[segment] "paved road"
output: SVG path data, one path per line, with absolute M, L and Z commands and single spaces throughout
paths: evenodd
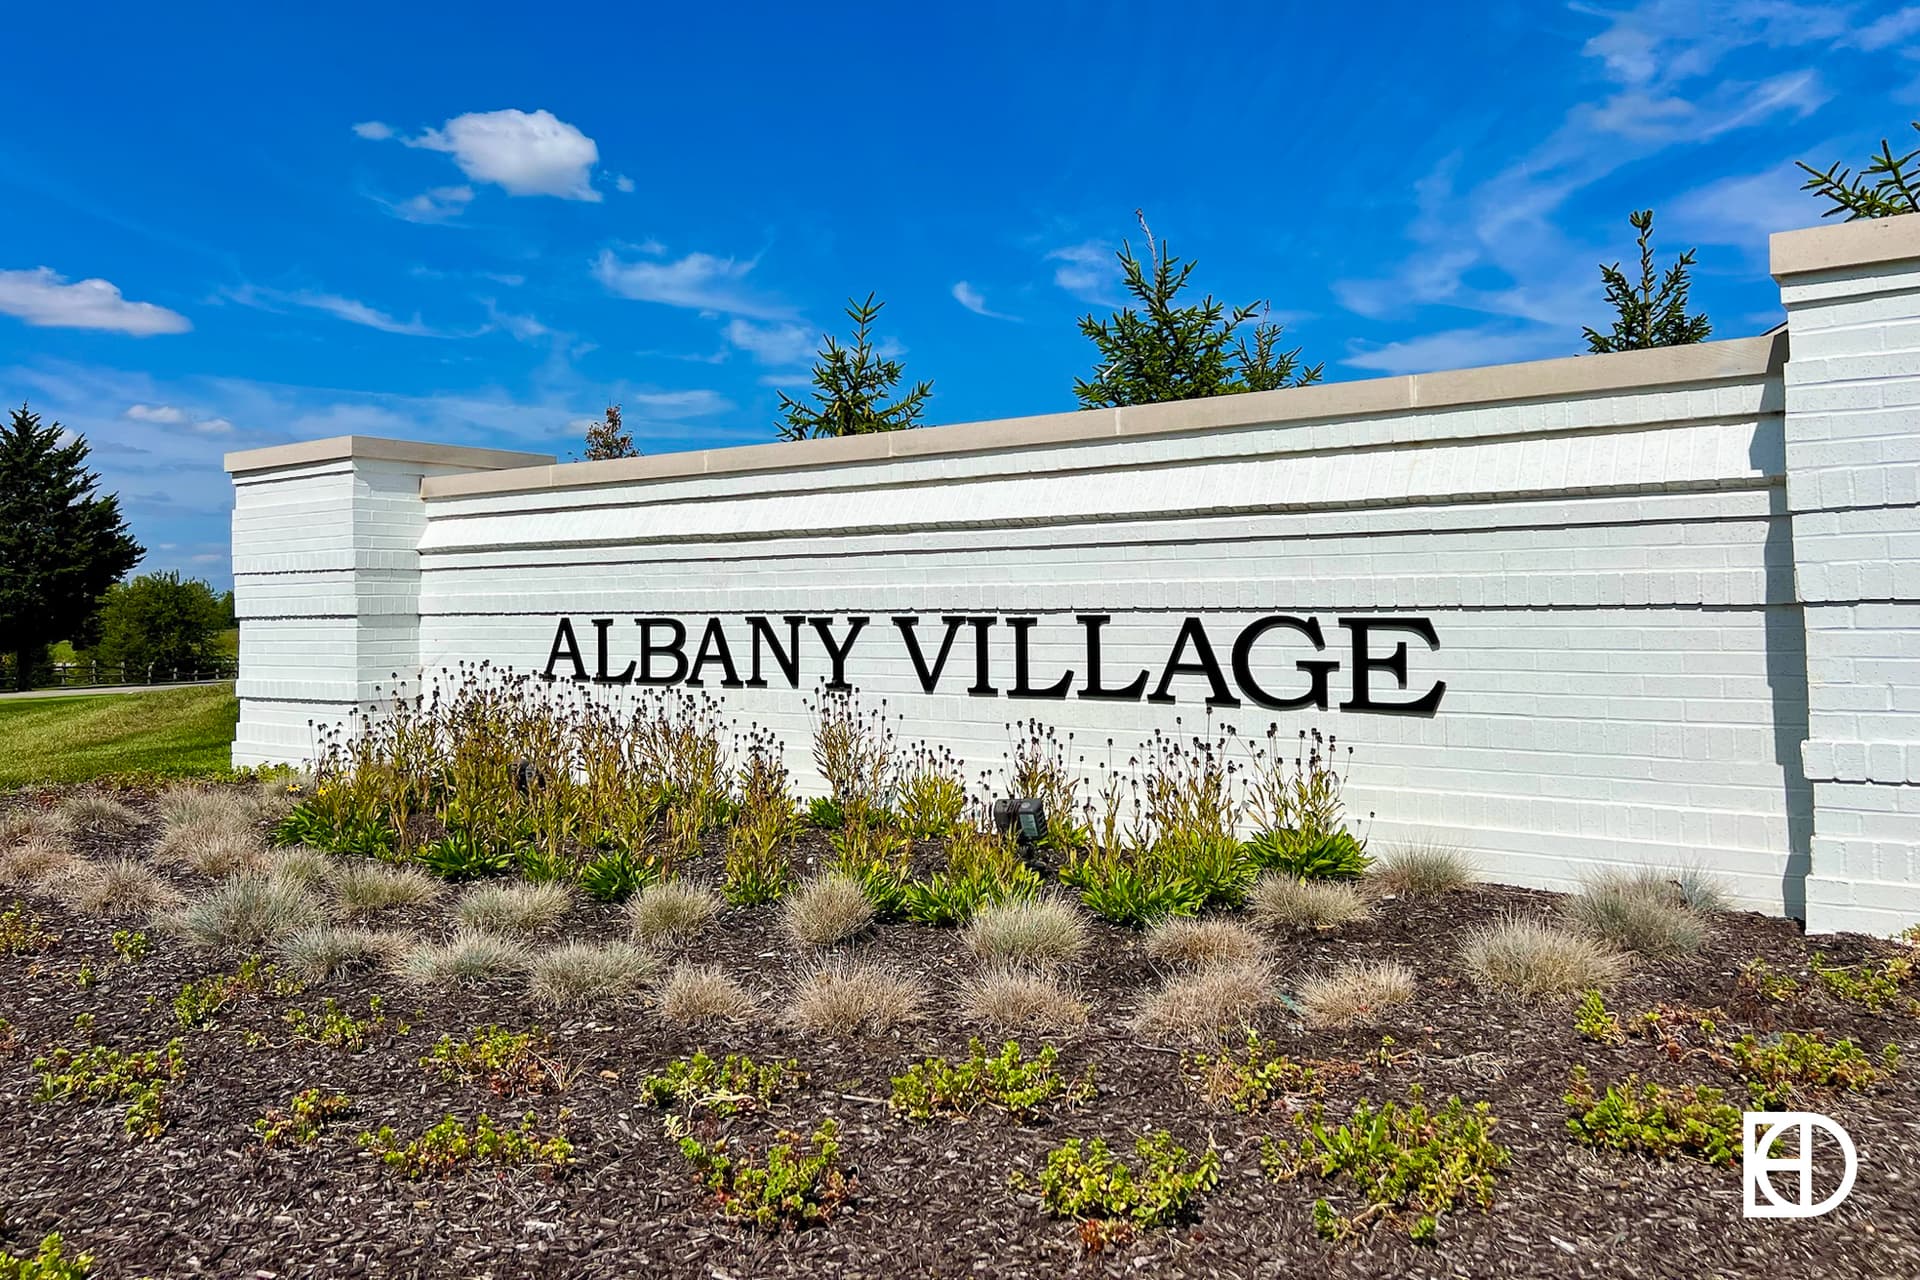
M 51 688 L 37 689 L 21 692 L 14 691 L 0 692 L 0 700 L 13 699 L 158 692 L 163 690 L 226 684 L 233 684 L 231 679 L 162 684 Z

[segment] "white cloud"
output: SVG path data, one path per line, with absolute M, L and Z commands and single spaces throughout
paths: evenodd
M 243 305 L 273 312 L 287 306 L 316 310 L 347 322 L 387 333 L 404 336 L 445 338 L 471 336 L 438 330 L 426 325 L 417 313 L 409 320 L 402 320 L 360 301 L 339 295 L 308 290 L 286 291 L 245 285 L 226 291 L 226 296 Z
M 636 185 L 633 179 L 625 175 L 616 175 L 614 181 L 616 189 L 623 193 L 630 193 L 635 190 Z
M 597 203 L 603 196 L 591 184 L 591 171 L 600 159 L 596 143 L 577 128 L 540 109 L 531 113 L 510 109 L 490 112 L 465 114 L 448 120 L 442 128 L 426 130 L 416 137 L 403 139 L 404 145 L 451 154 L 464 175 L 473 182 L 497 184 L 511 195 L 545 195 Z
M 202 434 L 213 435 L 221 435 L 230 434 L 234 429 L 233 423 L 224 418 L 216 417 L 194 422 L 191 429 Z
M 719 392 L 703 389 L 665 392 L 630 392 L 621 399 L 622 405 L 650 415 L 705 416 L 730 411 L 736 406 Z
M 966 281 L 960 281 L 953 286 L 951 292 L 954 299 L 966 309 L 980 316 L 997 319 L 1010 320 L 1017 318 L 990 310 L 983 295 Z
M 186 316 L 152 303 L 126 301 L 117 286 L 103 279 L 95 278 L 72 282 L 44 266 L 32 270 L 0 271 L 0 314 L 12 315 L 32 326 L 113 331 L 138 336 L 188 332 L 192 327 Z
M 593 265 L 594 276 L 609 290 L 624 297 L 707 312 L 747 316 L 762 319 L 790 318 L 791 308 L 755 294 L 744 285 L 757 260 L 742 261 L 696 252 L 674 261 L 623 260 L 611 250 L 603 250 Z
M 381 202 L 396 216 L 408 221 L 420 223 L 435 223 L 447 221 L 461 213 L 474 198 L 474 188 L 464 185 L 435 188 L 396 203 Z
M 387 124 L 377 121 L 367 121 L 353 124 L 352 131 L 362 139 L 378 141 L 392 138 L 395 131 Z
M 151 405 L 137 403 L 128 407 L 123 415 L 130 420 L 166 425 L 176 425 L 186 421 L 187 415 L 182 409 L 169 405 Z
M 1342 364 L 1388 376 L 1509 363 L 1569 354 L 1566 334 L 1561 328 L 1498 325 L 1445 331 L 1377 346 L 1353 341 Z
M 1799 189 L 1804 175 L 1790 163 L 1757 173 L 1725 177 L 1684 193 L 1662 210 L 1660 229 L 1681 244 L 1732 245 L 1744 250 L 1754 262 L 1765 264 L 1770 233 L 1821 224 L 1821 205 Z
M 750 353 L 758 363 L 773 365 L 795 364 L 809 360 L 816 352 L 819 339 L 817 332 L 803 325 L 783 322 L 760 325 L 738 317 L 729 320 L 725 333 L 728 343 Z
M 1095 242 L 1087 242 L 1051 250 L 1046 256 L 1047 260 L 1059 263 L 1054 272 L 1054 282 L 1058 287 L 1090 303 L 1111 305 L 1116 301 L 1117 286 L 1122 278 L 1117 258 L 1112 250 Z

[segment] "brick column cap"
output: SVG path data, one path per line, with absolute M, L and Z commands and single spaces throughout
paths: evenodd
M 1909 261 L 1920 261 L 1920 213 L 1877 219 L 1867 219 L 1775 233 L 1770 236 L 1770 268 L 1776 282 L 1792 276 Z

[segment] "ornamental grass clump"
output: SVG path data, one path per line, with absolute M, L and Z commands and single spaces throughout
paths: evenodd
M 1489 993 L 1514 995 L 1524 999 L 1544 999 L 1606 989 L 1623 978 L 1629 969 L 1627 959 L 1595 939 L 1531 918 L 1513 917 L 1468 932 L 1461 948 L 1463 968 L 1477 987 Z
M 1306 1026 L 1317 1029 L 1340 1029 L 1373 1024 L 1412 1001 L 1417 985 L 1411 969 L 1392 961 L 1346 963 L 1303 981 L 1297 994 L 1297 1004 Z
M 274 948 L 280 964 L 307 982 L 317 982 L 359 966 L 373 967 L 391 965 L 404 955 L 413 944 L 413 939 L 407 934 L 328 924 L 317 924 L 279 939 Z
M 660 964 L 653 956 L 626 942 L 595 943 L 573 942 L 561 944 L 535 957 L 530 965 L 530 995 L 537 1004 L 554 1008 L 579 1009 L 630 995 L 657 972 Z
M 179 904 L 180 896 L 151 867 L 134 858 L 116 857 L 79 867 L 60 886 L 60 897 L 68 906 L 84 914 L 115 918 L 143 915 Z
M 658 951 L 676 950 L 687 946 L 717 917 L 723 906 L 721 898 L 708 889 L 678 881 L 663 881 L 647 886 L 627 901 L 626 914 L 631 936 L 641 946 Z
M 1044 968 L 1068 964 L 1080 958 L 1090 944 L 1090 931 L 1084 914 L 1072 905 L 1054 898 L 1037 898 L 986 905 L 973 915 L 961 937 L 971 955 L 988 966 L 1027 966 Z
M 1304 880 L 1291 875 L 1268 872 L 1259 878 L 1250 896 L 1250 910 L 1257 925 L 1273 931 L 1332 930 L 1363 921 L 1371 916 L 1371 908 L 1360 890 L 1349 882 L 1326 880 Z
M 553 926 L 572 909 L 573 901 L 571 893 L 560 884 L 515 884 L 484 885 L 466 891 L 455 904 L 454 916 L 460 927 L 471 930 L 520 937 L 532 936 Z
M 264 868 L 270 874 L 283 880 L 303 885 L 314 892 L 324 892 L 331 886 L 337 871 L 335 860 L 324 852 L 303 846 L 291 846 L 271 851 Z
M 707 1025 L 720 1022 L 739 1023 L 749 1020 L 757 1013 L 757 1004 L 745 987 L 716 966 L 683 964 L 672 969 L 657 991 L 657 1011 L 662 1021 L 681 1026 Z
M 1657 959 L 1698 951 L 1708 932 L 1700 916 L 1686 904 L 1677 881 L 1667 881 L 1654 872 L 1634 873 L 1609 872 L 1591 878 L 1562 906 L 1568 919 L 1580 930 L 1621 949 Z
M 1244 966 L 1259 963 L 1264 951 L 1262 940 L 1253 930 L 1236 921 L 1218 917 L 1201 919 L 1177 919 L 1164 921 L 1149 929 L 1144 946 L 1149 958 L 1161 965 L 1193 969 L 1224 966 Z
M 167 825 L 154 849 L 155 859 L 180 865 L 206 876 L 221 877 L 244 871 L 260 871 L 266 868 L 268 861 L 265 843 L 258 831 L 240 815 L 232 815 Z
M 145 825 L 146 817 L 115 797 L 101 792 L 85 791 L 67 795 L 57 808 L 60 818 L 71 832 L 102 837 L 125 837 Z
M 252 953 L 296 931 L 324 922 L 325 910 L 304 886 L 263 873 L 244 872 L 225 879 L 177 911 L 163 914 L 156 922 L 163 930 L 177 934 L 192 946 L 211 951 Z
M 417 986 L 436 986 L 478 983 L 511 975 L 526 969 L 531 955 L 526 946 L 515 939 L 464 929 L 445 942 L 425 943 L 409 948 L 393 964 L 394 971 L 405 983 Z
M 1272 973 L 1264 966 L 1256 964 L 1214 966 L 1169 978 L 1159 989 L 1147 997 L 1134 1021 L 1136 1029 L 1146 1034 L 1184 1038 L 1206 1038 L 1249 1030 L 1257 1017 L 1274 1002 Z
M 421 907 L 438 900 L 445 890 L 440 882 L 416 868 L 391 866 L 370 861 L 348 859 L 339 863 L 330 885 L 336 908 L 342 915 L 351 919 L 365 919 L 391 910 Z M 476 914 L 489 914 L 483 910 Z
M 1451 846 L 1428 842 L 1395 844 L 1369 870 L 1368 881 L 1375 890 L 1383 894 L 1410 898 L 1432 897 L 1468 887 L 1478 879 L 1476 868 L 1464 852 Z
M 828 947 L 852 937 L 869 927 L 875 919 L 875 910 L 863 886 L 858 880 L 841 873 L 830 873 L 804 883 L 789 895 L 782 908 L 782 922 L 788 934 L 799 944 L 810 947 Z
M 82 871 L 86 864 L 74 854 L 63 838 L 35 834 L 9 846 L 0 846 L 0 886 L 14 887 L 40 894 L 55 889 Z
M 928 994 L 923 984 L 872 961 L 842 959 L 822 964 L 805 975 L 796 987 L 789 1010 L 790 1020 L 803 1029 L 826 1035 L 881 1034 L 919 1019 Z
M 963 984 L 960 993 L 960 1013 L 965 1020 L 1005 1032 L 1062 1033 L 1080 1029 L 1088 1023 L 1089 1009 L 1086 1001 L 1045 972 L 1026 967 L 990 967 Z

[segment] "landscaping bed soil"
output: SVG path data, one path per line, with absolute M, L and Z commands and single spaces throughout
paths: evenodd
M 693 1033 L 662 1024 L 644 995 L 576 1017 L 536 1009 L 520 980 L 422 993 L 375 969 L 333 979 L 296 994 L 244 996 L 205 1029 L 182 1029 L 170 1007 L 183 983 L 234 968 L 152 931 L 152 954 L 128 964 L 110 946 L 112 930 L 141 924 L 82 917 L 45 898 L 22 898 L 60 940 L 45 954 L 0 958 L 0 1016 L 14 1023 L 21 1045 L 0 1061 L 0 1252 L 30 1253 L 47 1231 L 96 1256 L 97 1276 L 828 1277 L 963 1276 L 1920 1276 L 1920 1019 L 1815 1000 L 1805 1020 L 1874 1052 L 1896 1042 L 1909 1058 L 1889 1082 L 1863 1093 L 1819 1093 L 1802 1101 L 1845 1125 L 1859 1151 L 1859 1178 L 1845 1204 L 1816 1221 L 1744 1220 L 1739 1167 L 1598 1152 L 1570 1140 L 1562 1097 L 1577 1063 L 1603 1085 L 1634 1071 L 1663 1083 L 1738 1086 L 1708 1063 L 1670 1061 L 1645 1040 L 1613 1048 L 1575 1035 L 1571 1004 L 1529 1005 L 1474 989 L 1457 963 L 1461 932 L 1511 913 L 1550 915 L 1556 895 L 1487 885 L 1430 899 L 1382 901 L 1371 920 L 1326 934 L 1270 938 L 1280 991 L 1341 960 L 1396 959 L 1419 975 L 1412 1005 L 1375 1028 L 1305 1032 L 1282 1002 L 1261 1017 L 1261 1031 L 1290 1056 L 1364 1064 L 1327 1085 L 1326 1111 L 1338 1120 L 1358 1098 L 1401 1098 L 1417 1082 L 1430 1100 L 1487 1100 L 1511 1155 L 1490 1213 L 1460 1206 L 1442 1216 L 1436 1245 L 1416 1245 L 1390 1222 L 1337 1245 L 1315 1234 L 1313 1200 L 1349 1194 L 1309 1176 L 1277 1184 L 1261 1170 L 1261 1138 L 1290 1128 L 1280 1114 L 1243 1115 L 1207 1103 L 1193 1086 L 1184 1044 L 1146 1041 L 1128 1023 L 1160 978 L 1133 932 L 1097 924 L 1091 958 L 1069 974 L 1093 1011 L 1087 1031 L 1054 1038 L 1065 1073 L 1097 1069 L 1098 1099 L 1022 1126 L 989 1112 L 965 1122 L 912 1123 L 887 1111 L 888 1080 L 924 1054 L 965 1055 L 970 1035 L 952 993 L 976 969 L 954 930 L 888 924 L 850 947 L 923 977 L 935 993 L 925 1020 L 903 1033 L 831 1040 L 785 1024 L 786 993 L 812 960 L 779 929 L 777 908 L 728 909 L 685 954 L 743 980 L 763 1006 L 750 1023 Z M 698 1048 L 796 1060 L 808 1078 L 771 1114 L 720 1122 L 758 1150 L 780 1129 L 837 1119 L 858 1195 L 829 1225 L 768 1235 L 724 1222 L 638 1088 L 643 1077 Z M 1055 1218 L 1009 1175 L 1035 1171 L 1064 1137 L 1104 1137 L 1129 1155 L 1134 1134 L 1163 1127 L 1190 1150 L 1219 1149 L 1222 1177 L 1189 1220 L 1086 1251 L 1075 1222 Z M 1815 948 L 1842 962 L 1895 954 L 1895 945 L 1855 937 L 1803 938 L 1794 923 L 1738 913 L 1714 916 L 1705 948 L 1679 961 L 1640 963 L 1607 1002 L 1625 1014 L 1662 1002 L 1730 1008 L 1740 967 L 1756 957 L 1800 978 Z M 355 1146 L 354 1134 L 386 1124 L 415 1135 L 447 1115 L 517 1117 L 524 1109 L 566 1129 L 575 1163 L 557 1182 L 526 1171 L 407 1181 Z M 167 1094 L 165 1134 L 147 1143 L 123 1136 L 118 1105 L 35 1101 L 34 1056 L 79 1043 L 73 1019 L 91 1014 L 94 1042 L 144 1050 L 182 1038 L 188 1076 Z M 445 1032 L 460 1037 L 487 1022 L 551 1031 L 559 1057 L 579 1072 L 564 1091 L 519 1102 L 424 1071 L 418 1061 Z M 348 1095 L 353 1110 L 312 1147 L 259 1151 L 252 1122 L 312 1086 Z M 357 1014 L 378 994 L 391 1029 L 354 1055 L 291 1039 L 282 1015 L 332 997 Z M 582 901 L 555 934 L 604 940 L 627 936 L 621 909 Z M 381 918 L 433 937 L 447 930 L 446 902 Z M 143 853 L 157 834 L 152 826 L 125 840 L 76 842 L 81 854 Z M 170 868 L 182 892 L 204 891 L 208 880 Z M 717 874 L 710 854 L 692 874 Z

